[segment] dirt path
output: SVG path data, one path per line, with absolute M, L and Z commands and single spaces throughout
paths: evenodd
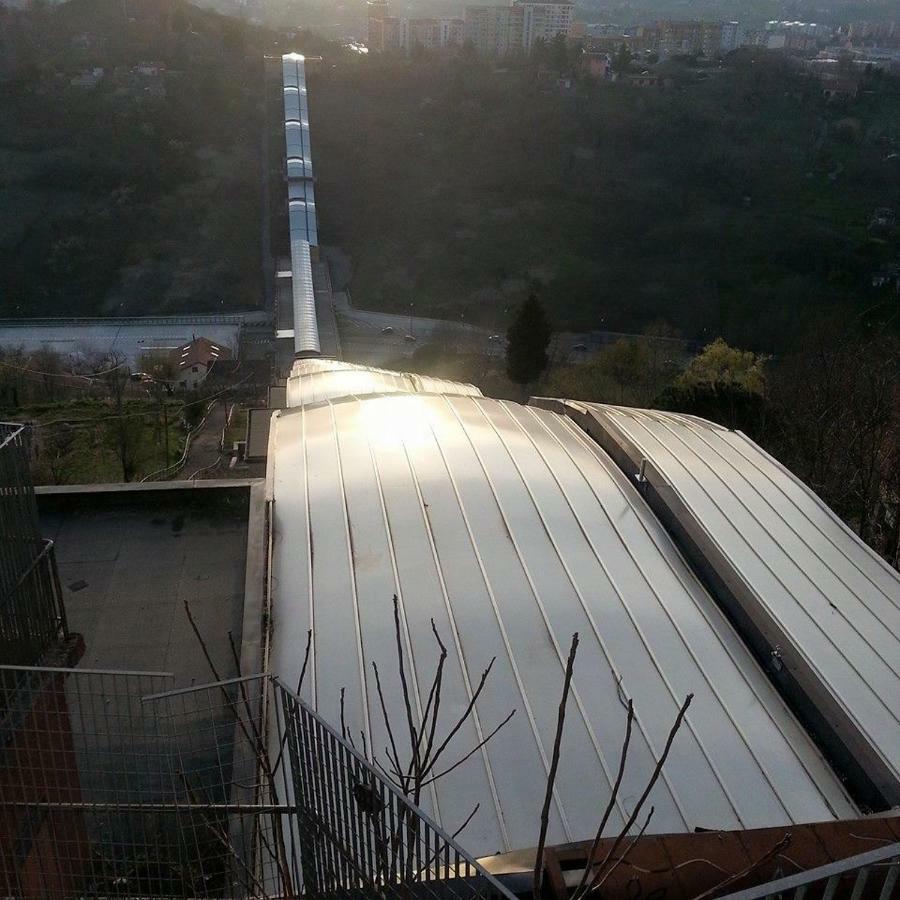
M 210 411 L 203 427 L 193 438 L 185 465 L 182 469 L 183 477 L 189 479 L 195 476 L 203 478 L 206 473 L 198 471 L 212 466 L 218 461 L 220 454 L 219 443 L 226 416 L 226 404 L 220 401 L 216 403 Z

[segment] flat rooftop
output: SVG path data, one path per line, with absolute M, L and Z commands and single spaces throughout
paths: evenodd
M 229 642 L 229 631 L 238 647 L 245 647 L 245 673 L 259 671 L 259 597 L 246 584 L 255 582 L 256 544 L 263 545 L 261 523 L 256 522 L 253 482 L 169 482 L 152 484 L 49 487 L 36 489 L 43 534 L 55 542 L 57 561 L 70 630 L 82 634 L 86 646 L 81 668 L 172 672 L 178 688 L 215 680 L 189 624 L 184 606 L 186 597 L 220 677 L 227 678 L 238 674 Z

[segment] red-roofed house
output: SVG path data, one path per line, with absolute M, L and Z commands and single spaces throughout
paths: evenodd
M 230 350 L 222 344 L 218 344 L 204 337 L 195 337 L 190 343 L 182 345 L 171 351 L 169 357 L 175 369 L 174 380 L 180 390 L 192 390 L 198 387 L 205 379 L 215 363 L 220 360 L 231 359 L 232 355 Z

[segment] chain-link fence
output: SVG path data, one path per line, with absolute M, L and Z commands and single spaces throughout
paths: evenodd
M 20 898 L 155 897 L 413 897 L 503 897 L 506 892 L 441 830 L 395 790 L 318 716 L 272 678 L 255 676 L 173 691 L 171 676 L 162 674 L 0 666 L 0 895 Z

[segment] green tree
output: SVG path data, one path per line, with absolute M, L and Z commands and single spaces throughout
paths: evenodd
M 736 385 L 751 394 L 765 394 L 766 381 L 763 369 L 766 357 L 731 347 L 721 338 L 717 338 L 692 359 L 687 368 L 677 380 L 678 387 L 691 388 L 703 385 Z
M 765 357 L 729 346 L 723 339 L 718 338 L 692 359 L 683 373 L 658 397 L 658 405 L 664 409 L 686 413 L 708 419 L 730 428 L 745 431 L 756 440 L 765 443 L 768 427 L 767 381 L 764 371 Z
M 507 333 L 508 341 L 506 359 L 508 376 L 513 382 L 523 385 L 533 382 L 546 370 L 549 361 L 547 351 L 552 333 L 552 328 L 543 305 L 535 295 L 531 294 L 521 306 Z
M 614 56 L 612 62 L 613 70 L 618 73 L 626 73 L 630 70 L 632 59 L 632 55 L 626 44 L 623 42 Z

